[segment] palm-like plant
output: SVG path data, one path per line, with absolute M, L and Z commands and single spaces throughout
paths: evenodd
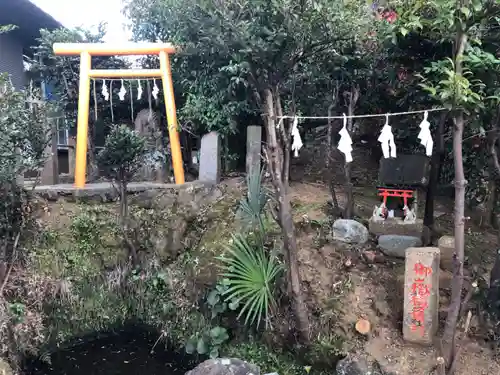
M 267 329 L 269 322 L 269 318 L 270 314 L 276 306 L 276 300 L 274 296 L 274 282 L 279 273 L 282 271 L 282 267 L 277 258 L 273 253 L 267 253 L 263 246 L 259 246 L 253 247 L 242 234 L 233 235 L 231 247 L 228 247 L 229 256 L 225 257 L 218 257 L 223 264 L 224 271 L 222 275 L 228 288 L 224 293 L 225 300 L 233 303 L 236 301 L 241 308 L 238 319 L 245 314 L 245 325 L 254 323 L 258 326 L 264 317 Z
M 267 191 L 262 185 L 262 181 L 263 171 L 260 172 L 254 168 L 247 176 L 247 196 L 241 200 L 237 216 L 241 220 L 245 227 L 245 229 L 253 228 L 257 227 L 263 231 L 263 220 L 262 218 L 266 204 L 269 198 Z

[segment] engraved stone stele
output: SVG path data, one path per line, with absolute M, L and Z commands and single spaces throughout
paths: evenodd
M 262 126 L 248 126 L 247 129 L 246 155 L 246 170 L 247 174 L 251 174 L 254 170 L 258 173 L 260 173 L 261 165 L 261 156 L 262 134 Z
M 205 182 L 217 183 L 220 182 L 221 172 L 221 151 L 220 138 L 217 132 L 213 131 L 204 135 L 201 140 L 200 157 L 199 180 Z
M 403 336 L 407 342 L 425 345 L 431 345 L 438 327 L 439 278 L 440 253 L 439 248 L 431 247 L 425 247 L 423 248 L 407 248 L 406 253 L 404 297 Z

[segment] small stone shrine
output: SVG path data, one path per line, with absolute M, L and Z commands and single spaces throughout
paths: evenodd
M 407 248 L 406 253 L 404 297 L 403 336 L 406 341 L 418 344 L 431 345 L 438 326 L 439 284 L 439 275 L 440 253 L 439 248 L 429 247 L 423 248 Z
M 373 220 L 380 221 L 390 218 L 402 218 L 404 222 L 413 223 L 417 220 L 417 197 L 419 188 L 425 188 L 428 182 L 429 168 L 429 158 L 424 155 L 402 155 L 397 158 L 382 158 L 380 162 L 378 194 L 382 199 L 381 205 L 375 208 L 373 214 Z

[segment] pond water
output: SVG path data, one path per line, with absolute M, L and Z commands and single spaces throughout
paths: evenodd
M 199 361 L 195 358 L 184 353 L 182 349 L 178 351 L 172 349 L 168 349 L 163 341 L 156 342 L 161 334 L 154 330 L 139 326 L 131 326 L 112 332 L 101 333 L 76 339 L 65 348 L 50 354 L 50 365 L 38 358 L 25 360 L 24 374 L 29 375 L 149 375 L 183 375 L 187 371 L 195 367 Z

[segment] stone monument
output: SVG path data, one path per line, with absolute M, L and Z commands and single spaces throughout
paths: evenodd
M 407 248 L 406 253 L 404 300 L 403 333 L 404 339 L 409 342 L 426 345 L 431 345 L 438 326 L 439 282 L 439 275 L 440 253 L 439 248 L 429 247 L 423 248 Z
M 454 261 L 453 259 L 455 251 L 455 240 L 453 236 L 442 236 L 438 241 L 438 246 L 440 250 L 440 263 L 442 269 L 448 271 L 453 272 L 454 266 Z
M 163 136 L 160 127 L 160 116 L 155 112 L 147 108 L 138 112 L 134 122 L 135 129 L 145 140 L 147 153 L 145 163 L 139 173 L 141 180 L 163 182 L 165 173 L 165 149 L 163 145 Z
M 246 157 L 246 171 L 247 175 L 251 174 L 252 170 L 256 169 L 257 173 L 260 173 L 261 165 L 261 155 L 262 133 L 262 126 L 248 126 L 247 129 Z
M 200 156 L 199 181 L 217 183 L 220 181 L 221 166 L 220 139 L 218 132 L 213 131 L 204 135 L 201 140 Z

